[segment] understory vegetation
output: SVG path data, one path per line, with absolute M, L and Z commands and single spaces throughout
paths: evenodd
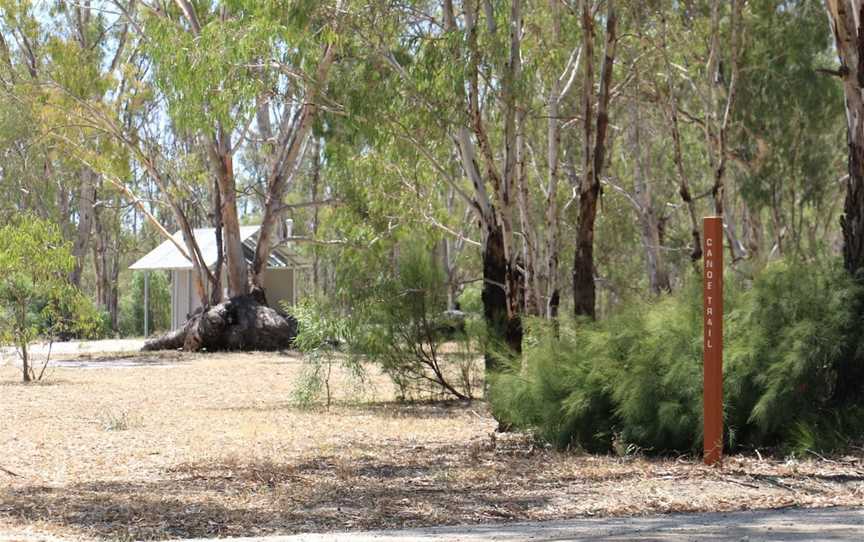
M 324 298 L 310 299 L 296 307 L 287 307 L 299 320 L 299 333 L 293 346 L 303 353 L 308 367 L 295 392 L 295 401 L 306 405 L 322 397 L 330 405 L 330 375 L 335 364 L 348 369 L 358 384 L 364 380 L 363 361 L 379 368 L 394 383 L 399 400 L 468 399 L 476 397 L 480 388 L 481 374 L 478 370 L 477 357 L 482 350 L 483 327 L 481 315 L 447 310 L 445 277 L 433 259 L 431 250 L 422 241 L 409 244 L 396 256 L 392 270 L 357 277 L 357 272 L 343 279 L 350 283 L 344 287 L 340 304 Z M 364 281 L 364 289 L 350 286 Z
M 626 308 L 602 322 L 564 321 L 558 327 L 532 320 L 522 359 L 494 378 L 490 400 L 500 420 L 530 431 L 560 447 L 623 453 L 638 451 L 661 454 L 698 451 L 702 446 L 702 337 L 701 282 L 696 277 L 674 294 L 653 301 L 629 303 Z M 724 409 L 727 446 L 735 450 L 765 448 L 787 453 L 827 452 L 843 449 L 864 435 L 864 390 L 861 385 L 864 356 L 861 312 L 864 290 L 836 264 L 797 264 L 781 261 L 773 262 L 748 285 L 731 280 L 726 294 Z
M 73 268 L 73 260 L 68 243 L 64 242 L 57 226 L 33 215 L 22 214 L 0 228 L 0 345 L 12 344 L 21 363 L 23 382 L 40 381 L 45 374 L 50 353 L 40 366 L 34 365 L 30 351 L 31 344 L 40 339 L 51 342 L 70 337 L 91 337 L 98 327 L 98 313 L 95 306 L 76 288 L 67 283 L 66 276 Z
M 121 294 L 119 305 L 119 328 L 121 336 L 143 336 L 145 331 L 144 321 L 145 299 L 145 278 L 143 272 L 137 271 L 131 275 L 131 285 Z M 167 274 L 163 272 L 151 272 L 149 277 L 147 309 L 149 313 L 149 332 L 168 331 L 171 326 L 171 300 L 170 285 Z

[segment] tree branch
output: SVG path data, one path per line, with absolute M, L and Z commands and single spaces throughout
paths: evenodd
M 200 35 L 201 31 L 201 27 L 193 6 L 186 0 L 175 0 L 176 3 L 181 10 L 188 21 L 193 32 L 196 37 Z

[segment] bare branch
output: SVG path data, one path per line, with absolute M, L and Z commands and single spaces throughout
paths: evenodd
M 201 32 L 201 27 L 193 6 L 186 0 L 175 0 L 176 3 L 181 10 L 188 21 L 195 36 L 199 36 Z

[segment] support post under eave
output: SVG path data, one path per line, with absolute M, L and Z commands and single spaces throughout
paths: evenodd
M 145 338 L 149 336 L 149 270 L 145 270 L 144 273 L 144 334 Z

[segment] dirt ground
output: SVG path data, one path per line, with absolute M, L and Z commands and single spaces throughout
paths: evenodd
M 334 377 L 337 403 L 330 408 L 302 409 L 292 405 L 291 394 L 302 365 L 291 354 L 125 356 L 122 363 L 108 363 L 97 357 L 53 369 L 46 384 L 23 386 L 14 366 L 0 366 L 0 468 L 0 532 L 52 534 L 66 540 L 120 540 L 252 535 L 602 516 L 803 506 L 864 506 L 864 454 L 833 458 L 782 460 L 745 456 L 729 457 L 721 468 L 707 468 L 690 458 L 600 457 L 550 451 L 519 435 L 495 435 L 495 424 L 482 403 L 402 404 L 392 402 L 393 388 L 379 375 L 360 391 L 338 372 Z

